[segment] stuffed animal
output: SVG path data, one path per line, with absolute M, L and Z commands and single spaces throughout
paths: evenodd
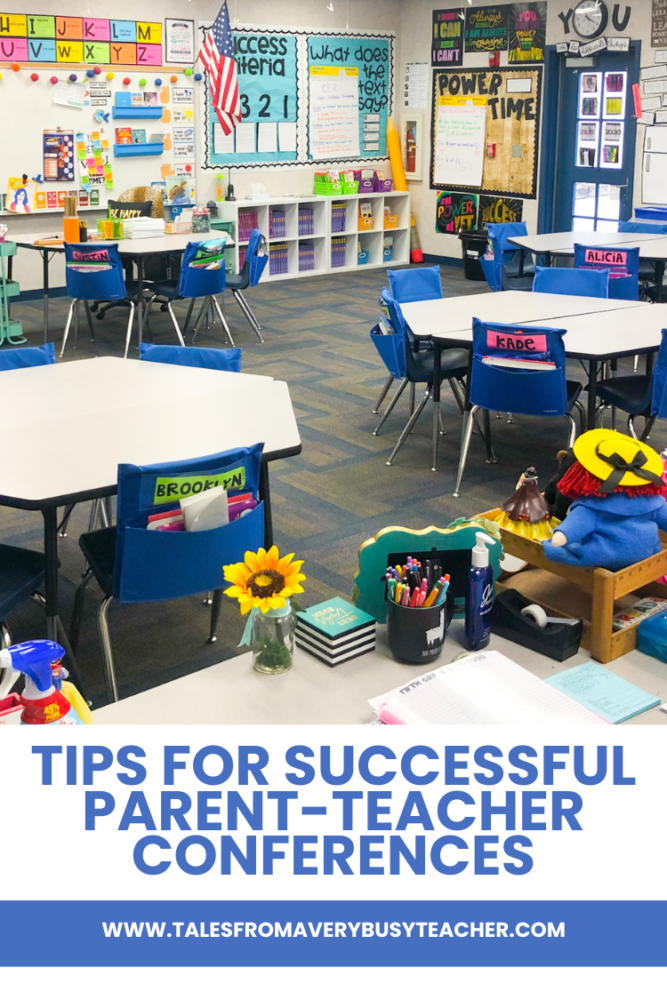
M 558 483 L 559 492 L 573 501 L 565 518 L 550 540 L 543 543 L 546 555 L 551 561 L 573 565 L 602 567 L 615 572 L 661 551 L 658 529 L 667 531 L 667 503 L 663 495 L 664 484 L 662 479 L 663 465 L 658 453 L 644 443 L 612 430 L 596 429 L 579 436 L 574 445 L 574 462 Z
M 572 501 L 569 497 L 564 496 L 558 487 L 560 481 L 568 470 L 576 460 L 573 451 L 564 449 L 557 452 L 558 470 L 547 482 L 544 491 L 544 497 L 550 506 L 552 516 L 560 521 L 564 520 L 566 516 Z

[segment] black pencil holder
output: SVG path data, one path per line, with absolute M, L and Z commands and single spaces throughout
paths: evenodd
M 410 608 L 387 599 L 387 632 L 390 651 L 396 660 L 415 664 L 427 664 L 438 658 L 444 645 L 446 631 L 453 615 L 453 600 L 448 590 L 445 601 L 440 605 L 427 608 Z

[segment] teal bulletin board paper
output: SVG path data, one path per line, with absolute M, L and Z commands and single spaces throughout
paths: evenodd
M 592 661 L 590 661 L 550 677 L 545 682 L 609 722 L 615 724 L 622 722 L 650 708 L 660 705 L 660 698 L 651 695 Z
M 244 123 L 297 122 L 297 35 L 262 31 L 233 32 L 234 52 L 237 63 L 242 119 Z M 296 151 L 287 152 L 215 153 L 214 132 L 217 117 L 211 101 L 210 90 L 207 85 L 207 120 L 209 155 L 209 163 L 213 166 L 275 162 L 294 162 L 297 157 Z
M 386 133 L 392 84 L 392 55 L 388 38 L 328 36 L 308 36 L 308 70 L 312 66 L 326 66 L 357 67 L 359 71 L 359 141 L 360 157 L 375 160 L 387 157 Z

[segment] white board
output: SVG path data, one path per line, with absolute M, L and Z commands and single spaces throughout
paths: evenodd
M 329 66 L 312 66 L 310 72 L 310 110 L 309 123 L 310 155 L 315 160 L 338 160 L 360 156 L 359 139 L 359 80 L 357 67 L 349 67 L 342 70 Z
M 468 187 L 481 187 L 484 163 L 487 103 L 485 98 L 464 98 L 445 96 L 438 99 L 434 143 L 434 184 Z

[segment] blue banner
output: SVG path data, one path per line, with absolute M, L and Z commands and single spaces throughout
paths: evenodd
M 380 967 L 510 966 L 521 967 L 664 967 L 667 963 L 667 902 L 457 901 L 440 902 L 400 901 L 251 901 L 49 901 L 0 902 L 0 967 L 68 966 L 239 967 L 315 967 L 319 966 Z

